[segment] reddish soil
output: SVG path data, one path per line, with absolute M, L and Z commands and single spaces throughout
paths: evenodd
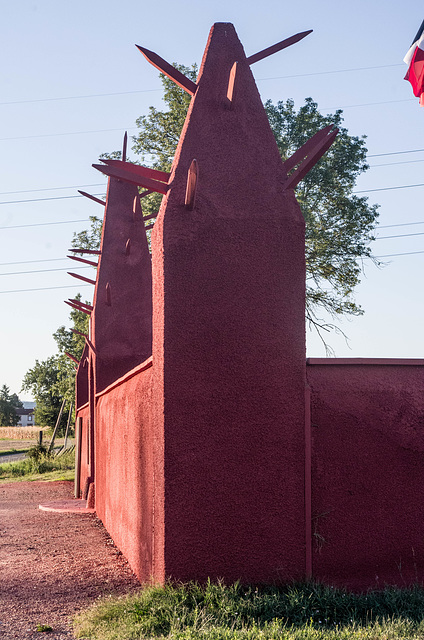
M 114 545 L 99 519 L 93 514 L 55 513 L 38 510 L 38 503 L 72 498 L 74 485 L 69 482 L 18 482 L 0 485 L 0 640 L 31 640 L 45 636 L 51 640 L 61 640 L 74 638 L 72 631 L 72 619 L 76 612 L 87 607 L 103 595 L 132 592 L 140 586 L 124 557 Z M 39 623 L 53 627 L 53 632 L 45 634 L 35 631 Z

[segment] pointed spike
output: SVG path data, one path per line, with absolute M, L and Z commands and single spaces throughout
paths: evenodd
M 145 221 L 155 218 L 158 216 L 158 213 L 154 213 L 147 216 L 144 216 L 143 219 Z
M 170 173 L 163 171 L 128 162 L 123 162 L 119 160 L 109 159 L 100 159 L 103 163 L 109 166 L 116 167 L 120 169 L 124 169 L 129 172 L 133 173 L 138 176 L 149 178 L 156 180 L 160 182 L 168 183 L 170 177 Z
M 154 193 L 155 192 L 151 190 L 147 190 L 145 191 L 140 194 L 140 198 L 142 198 L 146 196 L 152 194 L 150 193 Z
M 80 361 L 72 355 L 69 353 L 65 351 L 65 355 L 75 362 L 78 366 L 80 363 Z
M 74 329 L 71 328 L 71 332 L 75 334 L 79 335 L 85 338 L 88 338 L 88 335 L 78 330 Z
M 330 147 L 334 141 L 338 133 L 338 129 L 336 129 L 325 140 L 320 142 L 297 169 L 293 172 L 284 185 L 285 190 L 296 188 L 297 185 L 306 175 L 319 160 Z
M 87 315 L 91 315 L 91 312 L 80 307 L 79 307 L 73 303 L 72 303 L 69 301 L 64 301 L 67 305 L 77 310 L 87 314 Z
M 131 247 L 131 241 L 129 238 L 126 243 L 125 250 L 125 255 L 128 256 L 130 255 Z
M 81 280 L 90 284 L 95 285 L 96 283 L 96 281 L 85 277 L 75 273 L 71 272 L 66 272 L 73 277 Z
M 86 264 L 90 265 L 94 267 L 98 267 L 98 263 L 93 261 L 87 260 L 83 258 L 75 256 L 67 256 L 67 258 L 80 262 Z
M 80 300 L 74 299 L 68 299 L 72 302 L 77 305 L 87 309 L 91 311 L 93 310 L 93 306 L 89 304 L 81 302 Z
M 312 32 L 314 30 L 309 30 L 294 35 L 259 52 L 248 57 L 246 61 L 250 65 L 277 52 L 294 44 L 301 40 Z
M 166 194 L 169 186 L 164 183 L 144 177 L 138 176 L 131 172 L 118 168 L 106 165 L 107 166 L 93 164 L 92 166 L 104 174 L 130 183 L 139 186 L 143 186 L 159 193 Z
M 87 336 L 86 338 L 86 342 L 91 350 L 92 350 L 94 354 L 97 354 L 97 351 L 94 345 Z
M 297 164 L 302 161 L 321 140 L 325 140 L 326 138 L 333 128 L 333 125 L 329 125 L 322 129 L 315 134 L 290 157 L 284 162 L 284 166 L 287 173 L 291 171 Z
M 126 130 L 124 134 L 123 143 L 122 156 L 121 161 L 126 162 L 127 146 L 127 132 Z
M 238 62 L 234 62 L 234 63 L 230 71 L 229 82 L 228 81 L 227 94 L 228 106 L 231 110 L 234 107 L 235 89 L 236 82 L 237 80 Z
M 86 197 L 104 206 L 106 205 L 106 202 L 81 190 L 78 190 L 78 194 L 79 193 L 85 197 Z
M 135 45 L 148 61 L 151 64 L 162 73 L 191 95 L 195 94 L 198 85 L 188 78 L 165 60 L 155 53 L 145 48 L 138 45 Z
M 109 283 L 108 281 L 105 288 L 106 294 L 106 302 L 107 306 L 111 306 L 111 288 Z
M 79 253 L 97 255 L 101 255 L 101 251 L 99 250 L 86 249 L 82 248 L 74 249 L 76 248 L 72 248 L 67 250 L 74 253 Z
M 150 225 L 145 226 L 145 229 L 146 231 L 152 229 L 154 226 L 154 224 L 150 224 Z
M 186 192 L 185 199 L 185 205 L 187 209 L 192 210 L 194 209 L 195 203 L 198 180 L 199 172 L 198 163 L 196 159 L 193 159 L 190 165 L 188 172 Z

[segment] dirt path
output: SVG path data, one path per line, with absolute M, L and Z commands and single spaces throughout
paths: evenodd
M 99 520 L 92 514 L 60 514 L 38 510 L 38 503 L 72 497 L 73 484 L 69 482 L 19 482 L 0 485 L 0 640 L 28 640 L 39 639 L 45 636 L 52 640 L 73 639 L 71 620 L 77 611 L 90 605 L 99 597 L 112 593 L 126 593 L 138 588 L 139 584 L 126 561 L 116 548 Z M 51 625 L 53 633 L 42 634 L 35 631 L 38 624 Z

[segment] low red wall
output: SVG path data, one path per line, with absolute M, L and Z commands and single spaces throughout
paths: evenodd
M 153 441 L 151 419 L 151 391 L 152 369 L 150 359 L 113 385 L 97 396 L 96 453 L 96 511 L 118 548 L 122 551 L 141 582 L 148 581 L 153 573 L 152 553 L 154 532 L 153 511 L 154 478 L 153 469 Z
M 424 481 L 424 361 L 309 359 L 307 376 L 311 391 L 312 466 L 312 520 L 313 576 L 319 580 L 356 589 L 393 584 L 401 585 L 424 580 L 424 524 L 422 498 Z

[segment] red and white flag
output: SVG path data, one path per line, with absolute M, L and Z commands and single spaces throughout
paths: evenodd
M 408 66 L 408 70 L 405 77 L 412 85 L 414 95 L 420 98 L 420 105 L 424 107 L 424 20 L 419 30 L 413 41 L 413 42 L 404 59 L 404 61 Z

